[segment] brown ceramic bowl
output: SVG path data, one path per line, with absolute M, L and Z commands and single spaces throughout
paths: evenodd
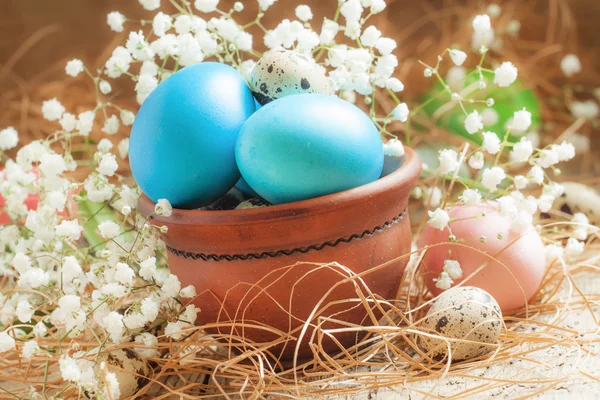
M 366 308 L 357 302 L 357 285 L 364 293 L 366 285 L 375 295 L 388 300 L 395 297 L 407 260 L 406 256 L 381 268 L 374 268 L 408 253 L 410 249 L 411 232 L 407 209 L 409 194 L 420 172 L 421 162 L 413 151 L 407 148 L 403 165 L 392 173 L 372 183 L 342 192 L 308 200 L 256 209 L 221 211 L 187 210 L 175 209 L 170 217 L 153 216 L 154 203 L 145 196 L 140 197 L 139 207 L 142 214 L 150 217 L 152 224 L 168 226 L 168 232 L 162 236 L 167 246 L 170 270 L 178 276 L 183 286 L 194 284 L 199 296 L 193 301 L 201 310 L 197 316 L 201 324 L 220 323 L 218 328 L 208 330 L 222 338 L 228 335 L 244 338 L 244 343 L 231 341 L 240 350 L 266 345 L 278 339 L 280 343 L 269 348 L 272 356 L 282 361 L 291 359 L 297 350 L 299 360 L 314 356 L 309 343 L 319 341 L 311 337 L 314 325 L 321 324 L 323 330 L 355 326 L 354 331 L 334 333 L 335 341 L 327 337 L 319 343 L 324 352 L 339 352 L 340 346 L 349 347 L 357 343 L 356 326 L 374 324 Z M 348 271 L 338 266 L 324 267 L 316 263 L 333 263 L 345 266 Z M 362 281 L 348 278 L 353 272 L 360 275 Z M 281 345 L 281 336 L 288 340 Z

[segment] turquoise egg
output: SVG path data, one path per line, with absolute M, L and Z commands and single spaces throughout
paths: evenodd
M 168 199 L 174 207 L 188 209 L 197 208 L 211 204 L 232 188 L 240 176 L 235 159 L 235 144 L 242 125 L 255 111 L 254 99 L 244 77 L 231 67 L 220 63 L 205 62 L 181 69 L 159 85 L 144 102 L 139 111 L 132 128 L 129 155 L 132 173 L 141 190 L 153 201 L 163 198 Z
M 382 171 L 384 156 L 382 143 L 377 129 L 368 116 L 353 104 L 333 96 L 317 94 L 301 94 L 281 98 L 271 102 L 255 112 L 242 127 L 236 146 L 236 159 L 242 176 L 251 188 L 270 203 L 279 204 L 302 200 L 339 192 L 366 184 L 379 178 Z

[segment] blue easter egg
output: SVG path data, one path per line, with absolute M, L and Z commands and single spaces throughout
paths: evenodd
M 248 119 L 242 128 L 236 146 L 236 160 L 243 177 L 251 187 L 263 198 L 274 204 L 280 204 L 312 198 L 338 192 L 360 186 L 378 179 L 381 175 L 384 159 L 383 146 L 377 129 L 368 116 L 353 104 L 333 96 L 317 94 L 301 94 L 283 97 L 265 105 Z
M 254 99 L 245 79 L 232 67 L 220 63 L 204 62 L 183 69 L 174 74 L 159 85 L 144 102 L 139 111 L 132 128 L 129 155 L 132 173 L 141 190 L 153 201 L 163 198 L 168 199 L 174 207 L 188 209 L 201 207 L 212 203 L 232 188 L 240 176 L 235 159 L 235 143 L 242 126 L 255 110 Z
M 245 178 L 241 177 L 240 178 L 235 185 L 235 189 L 236 188 L 244 194 L 253 198 L 257 198 L 260 197 L 248 184 L 244 179 Z

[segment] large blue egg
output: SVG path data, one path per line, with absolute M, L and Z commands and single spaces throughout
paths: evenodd
M 174 207 L 188 209 L 201 207 L 212 203 L 232 188 L 240 176 L 235 159 L 235 143 L 242 126 L 255 110 L 254 98 L 244 78 L 232 67 L 219 63 L 205 62 L 184 68 L 160 84 L 143 103 L 132 127 L 129 156 L 132 173 L 141 190 L 153 201 L 163 198 L 168 199 Z
M 317 197 L 357 187 L 378 179 L 381 175 L 384 158 L 383 147 L 378 131 L 368 116 L 353 104 L 333 96 L 314 94 L 302 94 L 280 98 L 270 103 L 255 112 L 244 125 L 240 133 L 236 148 L 236 159 L 243 178 L 260 196 L 274 204 L 280 204 Z

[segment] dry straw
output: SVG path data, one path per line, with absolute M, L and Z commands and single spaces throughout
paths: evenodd
M 215 324 L 188 329 L 185 339 L 174 341 L 158 332 L 160 357 L 152 359 L 150 376 L 139 376 L 139 391 L 132 397 L 157 399 L 238 398 L 244 399 L 320 397 L 361 398 L 395 388 L 399 398 L 411 396 L 418 398 L 485 398 L 501 394 L 511 397 L 533 397 L 556 388 L 599 383 L 597 358 L 599 325 L 596 313 L 600 292 L 592 286 L 599 278 L 600 248 L 596 230 L 587 241 L 585 254 L 569 264 L 559 261 L 548 267 L 542 285 L 526 307 L 506 315 L 499 346 L 490 354 L 466 361 L 454 363 L 433 359 L 418 346 L 419 335 L 435 335 L 419 326 L 432 300 L 419 274 L 422 249 L 401 257 L 411 257 L 395 299 L 382 299 L 371 292 L 359 275 L 336 263 L 315 265 L 338 272 L 341 283 L 354 285 L 356 297 L 345 302 L 347 308 L 362 307 L 369 312 L 366 326 L 351 325 L 318 315 L 330 305 L 324 297 L 315 309 L 312 318 L 299 328 L 303 341 L 311 343 L 314 359 L 307 362 L 298 360 L 284 365 L 275 361 L 271 348 L 289 339 L 290 332 L 279 332 L 256 321 Z M 543 101 L 544 141 L 559 141 L 576 131 L 589 134 L 591 128 L 581 121 L 572 122 L 562 95 L 565 82 L 558 68 L 560 57 L 578 45 L 575 20 L 566 0 L 503 2 L 499 25 L 515 18 L 523 23 L 521 37 L 505 40 L 503 49 L 495 58 L 512 60 L 519 68 L 521 78 Z M 400 77 L 415 98 L 426 89 L 418 59 L 432 60 L 451 44 L 467 45 L 471 33 L 466 20 L 481 9 L 478 1 L 457 2 L 451 0 L 436 8 L 427 2 L 413 2 L 419 17 L 404 25 L 397 23 L 407 2 L 388 1 L 386 34 L 395 36 L 401 50 Z M 75 110 L 95 102 L 94 94 L 85 88 L 61 80 L 50 81 L 49 77 L 62 70 L 64 63 L 59 63 L 25 82 L 15 73 L 13 67 L 37 43 L 53 32 L 54 26 L 37 31 L 0 69 L 0 82 L 5 88 L 1 95 L 1 125 L 13 124 L 34 138 L 46 137 L 55 127 L 41 118 L 40 100 L 50 94 L 61 93 L 61 102 Z M 13 351 L 0 358 L 0 398 L 32 398 L 31 388 L 46 397 L 81 398 L 83 394 L 62 382 L 58 368 L 58 357 L 46 352 L 26 361 Z M 104 345 L 102 352 L 88 356 L 96 361 L 120 347 L 131 348 L 141 345 L 129 343 L 112 347 L 90 334 L 77 340 L 39 341 L 40 346 L 68 351 L 94 349 Z M 539 222 L 546 243 L 564 242 L 569 237 L 564 228 L 569 216 L 553 211 L 549 218 Z M 319 344 L 324 338 L 331 338 L 336 329 L 357 333 L 357 345 L 333 355 L 322 353 Z M 413 144 L 432 142 L 461 143 L 457 138 L 425 118 L 415 121 L 427 130 L 427 134 L 415 136 Z M 570 167 L 573 180 L 595 183 L 597 178 L 581 172 L 598 170 L 597 160 L 590 154 L 579 157 Z M 269 343 L 252 343 L 242 337 L 242 331 L 250 327 L 273 332 L 279 338 Z M 600 83 L 595 69 L 586 67 L 597 62 L 598 53 L 580 54 L 588 72 L 580 78 L 587 86 Z M 421 228 L 422 205 L 413 204 L 411 211 L 417 235 Z M 279 279 L 296 264 L 272 272 Z M 437 185 L 437 176 L 422 180 L 425 185 Z M 0 283 L 3 293 L 13 290 L 4 279 Z M 385 111 L 390 111 L 395 104 L 381 103 Z M 219 330 L 220 334 L 208 335 L 204 329 Z M 289 304 L 279 304 L 282 310 L 289 310 Z M 375 268 L 390 268 L 392 262 Z M 575 87 L 568 95 L 578 94 Z M 127 369 L 122 374 L 136 374 Z

